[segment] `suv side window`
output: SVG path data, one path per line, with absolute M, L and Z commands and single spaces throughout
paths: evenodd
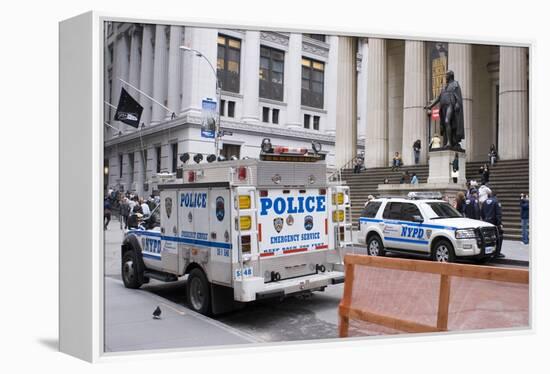
M 364 207 L 362 213 L 361 212 L 361 217 L 371 218 L 375 217 L 382 203 L 380 202 L 376 202 L 372 201 L 368 203 L 366 207 Z
M 384 219 L 394 219 L 398 220 L 401 219 L 401 209 L 402 203 L 396 202 L 389 202 L 391 203 L 387 203 L 387 204 L 384 211 L 383 216 Z
M 414 221 L 414 216 L 418 216 L 422 217 L 422 215 L 416 205 L 412 203 L 403 203 L 402 205 L 401 220 L 408 221 Z

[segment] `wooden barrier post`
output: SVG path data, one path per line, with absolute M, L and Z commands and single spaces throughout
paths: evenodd
M 438 309 L 437 328 L 441 331 L 446 331 L 448 322 L 448 315 L 450 296 L 450 286 L 451 281 L 449 275 L 441 275 L 440 282 L 439 302 Z
M 339 337 L 348 337 L 349 331 L 349 306 L 351 305 L 351 301 L 352 291 L 354 279 L 354 264 L 346 262 L 345 265 L 345 276 L 344 291 L 342 300 L 340 305 L 339 312 L 340 317 L 339 322 Z

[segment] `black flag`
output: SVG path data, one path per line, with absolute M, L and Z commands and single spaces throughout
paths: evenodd
M 115 120 L 117 120 L 134 127 L 139 129 L 139 124 L 143 108 L 124 88 L 121 88 L 121 92 L 120 97 L 115 116 Z

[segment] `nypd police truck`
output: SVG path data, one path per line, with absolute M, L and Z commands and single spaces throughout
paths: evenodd
M 314 150 L 273 146 L 268 138 L 263 140 L 260 159 L 224 160 L 211 155 L 202 163 L 202 155 L 195 155 L 191 164 L 187 153 L 182 156 L 183 165 L 178 171 L 178 176 L 158 185 L 160 196 L 160 225 L 151 229 L 134 229 L 126 232 L 121 249 L 123 282 L 127 288 L 138 288 L 152 278 L 166 282 L 176 281 L 187 274 L 187 295 L 190 308 L 204 314 L 215 314 L 232 310 L 254 300 L 324 290 L 327 286 L 343 282 L 343 248 L 351 244 L 351 211 L 348 187 L 327 183 L 326 164 L 319 153 L 320 145 L 315 143 Z
M 367 254 L 374 256 L 382 256 L 387 252 L 397 252 L 421 255 L 440 262 L 452 262 L 458 259 L 473 259 L 483 261 L 487 260 L 494 256 L 498 240 L 498 232 L 496 226 L 489 223 L 464 217 L 448 203 L 439 199 L 422 198 L 427 196 L 420 193 L 409 193 L 410 198 L 380 198 L 369 201 L 363 211 L 359 220 L 359 234 L 358 241 L 367 246 Z

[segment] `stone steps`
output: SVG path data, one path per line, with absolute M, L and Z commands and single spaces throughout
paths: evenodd
M 489 186 L 496 194 L 502 205 L 503 217 L 503 224 L 505 231 L 505 239 L 520 240 L 521 236 L 521 228 L 519 198 L 520 193 L 529 193 L 529 160 L 506 160 L 497 162 L 490 170 Z M 364 170 L 358 174 L 354 174 L 352 169 L 347 169 L 342 172 L 342 178 L 350 188 L 351 198 L 351 210 L 354 227 L 358 226 L 357 221 L 368 195 L 379 196 L 377 188 L 387 177 L 390 183 L 399 183 L 402 173 L 407 170 L 411 173 L 416 173 L 420 183 L 426 183 L 429 173 L 428 165 L 416 165 L 414 166 L 405 166 L 396 171 L 392 171 L 391 167 L 375 168 Z M 480 181 L 478 168 L 487 162 L 467 162 L 466 167 L 466 179 Z

